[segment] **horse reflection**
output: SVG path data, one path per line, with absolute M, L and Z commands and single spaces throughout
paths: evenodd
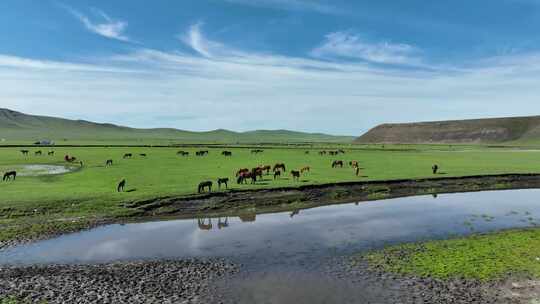
M 243 214 L 245 215 L 240 215 L 239 217 L 242 222 L 255 222 L 256 220 L 256 214 Z
M 222 221 L 220 217 L 218 220 L 218 228 L 220 229 L 229 227 L 228 221 L 228 217 L 227 216 L 223 222 Z
M 199 229 L 204 230 L 211 230 L 213 226 L 212 223 L 211 218 L 208 218 L 208 223 L 206 223 L 205 219 L 198 219 L 198 225 Z
M 297 210 L 293 210 L 290 215 L 291 218 L 295 217 L 294 216 L 299 214 L 300 210 L 298 208 Z

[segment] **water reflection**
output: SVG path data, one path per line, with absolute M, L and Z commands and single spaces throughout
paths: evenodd
M 273 265 L 337 254 L 344 254 L 381 247 L 388 244 L 437 238 L 517 227 L 531 227 L 540 223 L 539 190 L 517 190 L 438 195 L 436 200 L 432 195 L 324 207 L 272 214 L 243 214 L 236 217 L 205 218 L 104 226 L 88 231 L 62 236 L 58 238 L 13 248 L 0 252 L 0 263 L 41 263 L 57 262 L 68 263 L 103 262 L 134 259 L 219 256 L 237 258 L 243 263 L 253 263 Z

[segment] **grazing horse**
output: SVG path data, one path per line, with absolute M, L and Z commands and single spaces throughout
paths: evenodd
M 74 162 L 76 159 L 76 157 L 70 157 L 69 155 L 65 155 L 64 160 L 67 162 Z
M 300 171 L 293 170 L 290 172 L 293 178 L 293 180 L 294 180 L 298 181 L 300 177 Z
M 263 178 L 263 170 L 259 167 L 255 168 L 253 168 L 251 172 L 252 176 L 252 180 L 253 178 L 256 182 L 257 177 Z
M 300 173 L 309 172 L 310 172 L 310 167 L 308 166 L 301 168 Z
M 106 166 L 112 166 L 113 165 L 113 161 L 114 160 L 110 159 L 106 161 Z
M 432 166 L 432 170 L 433 174 L 437 174 L 439 168 L 437 164 L 435 164 Z
M 247 181 L 247 179 L 251 179 L 251 183 L 254 184 L 256 183 L 256 175 L 251 172 L 247 171 L 249 172 L 244 172 L 239 175 L 237 179 L 237 183 L 240 184 L 246 183 Z
M 147 154 L 143 153 L 140 153 L 139 156 L 143 157 L 147 157 Z
M 125 188 L 126 182 L 126 180 L 124 179 L 120 181 L 117 187 L 117 192 L 123 192 Z
M 34 153 L 36 157 L 37 156 L 41 156 L 42 155 L 42 151 L 40 150 L 38 151 L 37 151 Z
M 29 152 L 28 150 L 20 150 L 20 152 L 23 153 L 21 154 L 26 156 L 30 153 Z
M 222 184 L 225 184 L 226 189 L 228 189 L 228 186 L 229 178 L 219 178 L 217 182 L 218 184 L 218 188 L 220 189 Z
M 212 223 L 211 219 L 209 217 L 208 222 L 208 224 L 206 224 L 204 219 L 198 219 L 198 225 L 199 229 L 204 230 L 211 230 L 213 226 Z
M 132 158 L 133 154 L 132 156 L 132 153 L 127 153 L 126 154 L 125 153 L 123 157 L 124 159 L 131 158 Z
M 286 168 L 284 163 L 276 163 L 273 168 L 273 170 L 274 172 L 278 170 L 284 170 L 282 171 L 286 172 Z
M 55 152 L 56 151 L 49 151 L 48 154 L 48 156 L 54 156 Z
M 237 177 L 245 173 L 248 173 L 249 171 L 250 170 L 246 168 L 242 168 L 244 169 L 241 169 L 237 171 L 235 176 L 237 176 Z
M 226 217 L 224 222 L 221 221 L 221 218 L 218 218 L 218 229 L 226 228 L 229 227 L 228 221 L 228 217 Z
M 358 161 L 350 161 L 349 163 L 349 167 L 350 166 L 354 168 L 360 167 L 359 166 Z
M 343 161 L 339 160 L 335 160 L 334 162 L 333 160 L 332 167 L 333 168 L 335 168 L 339 166 L 342 168 L 343 168 Z
M 259 168 L 263 171 L 266 171 L 266 175 L 269 175 L 270 171 L 273 168 L 269 165 L 266 165 Z
M 281 172 L 282 171 L 278 170 L 274 172 L 274 180 L 277 180 L 275 179 L 280 178 L 281 174 Z
M 17 171 L 8 171 L 10 172 L 6 172 L 3 176 L 3 181 L 8 181 L 12 179 L 14 181 L 15 181 L 17 173 L 15 172 Z
M 208 191 L 211 192 L 211 190 L 213 183 L 210 181 L 203 181 L 205 182 L 201 182 L 198 186 L 198 193 L 200 193 L 204 192 L 204 189 L 207 188 L 208 188 Z
M 222 154 L 224 156 L 230 156 L 228 157 L 232 156 L 232 152 L 228 151 L 223 151 Z

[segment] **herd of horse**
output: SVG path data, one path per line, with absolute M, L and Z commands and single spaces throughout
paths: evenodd
M 273 165 L 261 165 L 252 169 L 244 168 L 237 170 L 235 175 L 237 184 L 247 184 L 250 180 L 251 184 L 256 184 L 259 180 L 263 179 L 263 175 L 269 175 L 272 170 L 274 180 L 280 179 L 285 172 L 287 172 L 285 163 L 277 163 Z M 310 166 L 305 166 L 298 170 L 291 170 L 290 173 L 294 181 L 299 181 L 301 176 L 311 171 Z M 214 182 L 206 180 L 198 184 L 198 193 L 202 193 L 206 191 L 211 192 Z M 328 150 L 318 151 L 319 155 L 330 155 L 334 156 L 347 153 L 342 149 L 326 151 Z M 17 176 L 17 171 L 8 171 L 3 176 L 3 181 L 14 181 Z M 220 190 L 223 184 L 228 190 L 229 178 L 227 177 L 217 178 L 217 184 Z M 358 161 L 353 160 L 348 163 L 355 171 L 357 177 L 360 173 L 360 167 Z M 345 163 L 341 160 L 334 160 L 331 164 L 331 168 L 343 168 Z M 126 184 L 126 179 L 122 179 L 117 186 L 117 192 L 124 192 Z M 209 154 L 208 150 L 195 151 L 195 156 L 205 156 Z M 78 159 L 73 156 L 65 155 L 64 160 L 67 162 L 73 162 Z M 230 157 L 234 154 L 230 151 L 222 151 L 221 156 Z M 185 151 L 178 151 L 176 154 L 180 156 L 189 156 L 189 152 Z M 265 150 L 257 149 L 253 149 L 250 154 L 256 154 L 263 153 Z M 107 159 L 104 166 L 108 167 L 113 165 L 113 159 Z M 133 153 L 125 153 L 122 159 L 132 159 Z M 432 173 L 437 174 L 439 167 L 436 163 L 432 167 Z M 30 152 L 29 150 L 19 150 L 24 156 L 28 156 Z M 34 155 L 39 156 L 43 155 L 43 151 L 39 150 L 34 152 Z M 51 150 L 46 153 L 50 156 L 54 156 L 55 151 Z M 139 156 L 146 158 L 148 154 L 140 153 Z M 305 151 L 305 154 L 309 154 L 311 151 Z

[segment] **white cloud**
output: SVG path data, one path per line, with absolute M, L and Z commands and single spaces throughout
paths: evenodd
M 244 52 L 230 49 L 225 45 L 210 40 L 199 32 L 198 56 L 182 53 L 144 49 L 96 61 L 76 62 L 43 61 L 0 55 L 0 105 L 31 113 L 120 123 L 138 127 L 175 127 L 194 130 L 225 128 L 236 130 L 265 129 L 291 129 L 349 134 L 359 134 L 377 123 L 518 115 L 529 115 L 540 112 L 540 105 L 536 99 L 540 92 L 540 55 L 534 54 L 487 59 L 474 64 L 457 68 L 407 69 L 375 67 L 366 63 L 333 61 Z
M 408 44 L 384 42 L 372 43 L 367 41 L 356 35 L 345 32 L 335 32 L 327 35 L 323 44 L 312 51 L 312 55 L 316 57 L 343 58 L 348 58 L 359 59 L 376 63 L 395 64 L 418 65 L 421 61 L 418 56 L 419 52 L 417 48 Z
M 193 24 L 185 35 L 181 36 L 181 40 L 202 56 L 209 58 L 213 56 L 211 51 L 223 48 L 223 45 L 219 43 L 207 40 L 203 35 L 201 31 L 202 21 L 197 23 Z
M 93 21 L 87 16 L 75 10 L 67 8 L 74 16 L 78 18 L 89 31 L 107 38 L 109 38 L 127 42 L 131 40 L 125 35 L 125 31 L 128 25 L 126 21 L 115 20 L 110 17 L 102 11 L 97 9 L 92 9 L 100 20 L 101 21 Z

